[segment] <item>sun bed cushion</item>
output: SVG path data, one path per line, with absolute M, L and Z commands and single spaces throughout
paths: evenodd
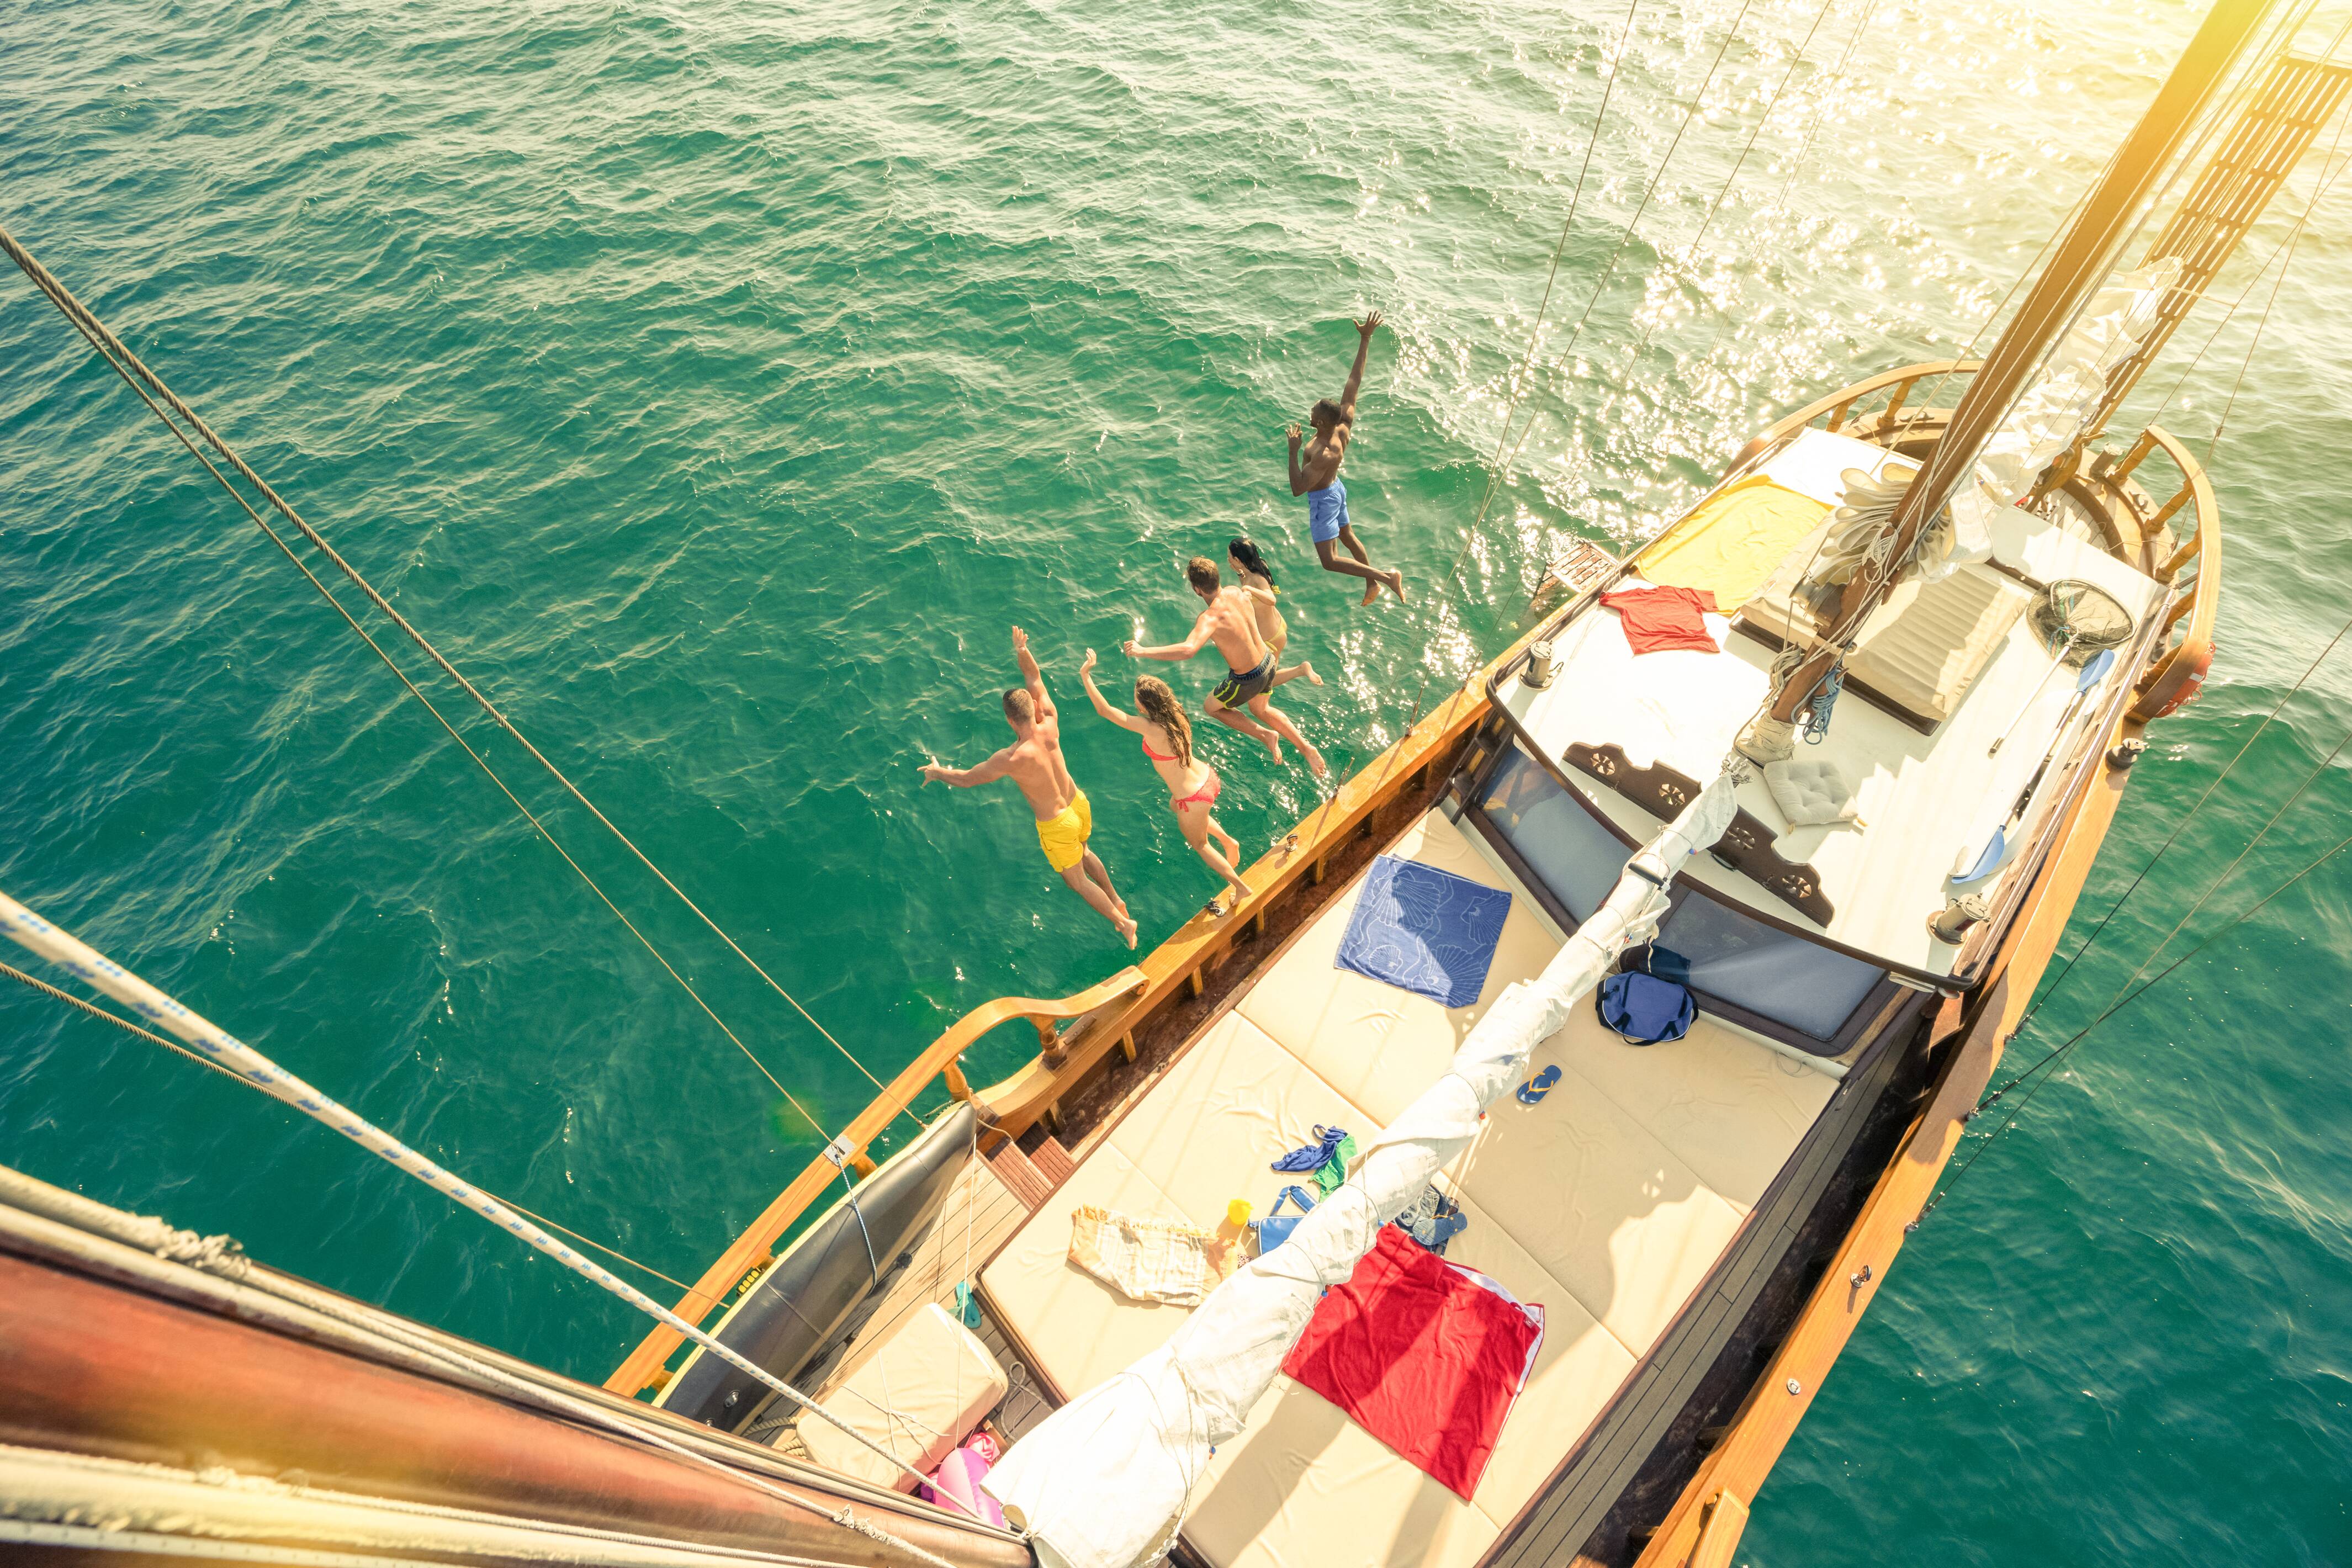
M 1869 616 L 1846 666 L 1846 679 L 1864 685 L 1905 711 L 1933 724 L 1950 717 L 2034 595 L 2021 584 L 1984 566 L 1969 564 L 1929 584 L 1906 576 Z M 1742 610 L 1742 617 L 1782 641 L 1811 635 L 1811 616 L 1790 606 L 1790 596 L 1811 555 L 1812 538 L 1799 544 L 1764 590 Z
M 936 1302 L 905 1317 L 887 1337 L 868 1349 L 827 1394 L 824 1407 L 863 1436 L 919 1471 L 930 1472 L 1008 1393 L 1007 1375 L 982 1342 Z M 915 1481 L 823 1417 L 803 1414 L 797 1427 L 813 1460 L 831 1471 L 911 1492 Z
M 1391 1564 L 1468 1568 L 1548 1479 L 1566 1446 L 1586 1430 L 1633 1369 L 1635 1358 L 1474 1203 L 1463 1204 L 1470 1224 L 1447 1247 L 1446 1260 L 1491 1277 L 1520 1300 L 1544 1305 L 1546 1332 L 1532 1372 L 1469 1502 L 1399 1458 L 1318 1394 L 1282 1377 L 1255 1408 L 1242 1436 L 1219 1447 L 1194 1491 L 1185 1539 L 1220 1568 L 1388 1568 Z
M 1595 1058 L 1611 1079 L 1608 1089 L 1585 1076 L 1591 1047 L 1553 1054 L 1559 1037 L 1538 1052 L 1538 1065 L 1559 1061 L 1571 1076 L 1536 1109 L 1504 1100 L 1490 1111 L 1488 1129 L 1458 1169 L 1457 1189 L 1500 1226 L 1632 1352 L 1645 1351 L 1674 1318 L 1834 1086 L 1828 1079 L 1787 1063 L 1702 1016 L 1685 1041 L 1638 1049 L 1607 1036 L 1588 1007 L 1574 1009 L 1564 1037 L 1592 1030 L 1614 1047 Z M 1448 1067 L 1463 1036 L 1509 983 L 1538 974 L 1559 942 L 1517 898 L 1477 1007 L 1453 1010 L 1328 967 L 1356 889 L 1333 900 L 1238 1001 L 1235 1008 L 1382 1125 Z M 1503 878 L 1451 822 L 1433 811 L 1390 850 L 1493 885 Z M 1726 1191 L 1696 1173 L 1703 1164 Z

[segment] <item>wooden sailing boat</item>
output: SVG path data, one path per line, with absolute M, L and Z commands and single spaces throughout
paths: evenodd
M 1444 1489 L 1298 1385 L 1276 1383 L 1187 1490 L 1172 1554 L 1216 1568 L 1283 1561 L 1478 1565 L 1727 1563 L 1752 1500 L 1918 1217 L 2041 973 L 2127 789 L 2143 728 L 2192 697 L 2208 667 L 2220 589 L 2220 519 L 2202 468 L 2161 428 L 2100 445 L 2106 421 L 2347 92 L 2347 70 L 2272 51 L 2226 117 L 2213 107 L 2265 16 L 2254 0 L 2221 0 L 1984 360 L 1906 365 L 1843 388 L 1762 431 L 1690 511 L 1626 559 L 1563 569 L 1566 600 L 1451 694 L 1247 871 L 1253 896 L 1073 997 L 992 1001 L 931 1043 L 702 1277 L 676 1311 L 925 1469 L 979 1423 L 1013 1446 L 1171 1339 L 1186 1310 L 1126 1297 L 1069 1263 L 1073 1210 L 1087 1206 L 1243 1244 L 1227 1206 L 1275 1196 L 1267 1162 L 1328 1124 L 1370 1136 L 1404 1112 L 1513 985 L 1545 972 L 1643 844 L 1706 792 L 1719 759 L 1843 689 L 1816 748 L 1857 809 L 1807 824 L 1761 770 L 1727 773 L 1739 813 L 1675 880 L 1656 941 L 1687 957 L 1699 1016 L 1675 1042 L 1636 1048 L 1580 1007 L 1533 1058 L 1560 1073 L 1538 1102 L 1504 1101 L 1442 1183 L 1469 1222 L 1446 1254 L 1547 1311 L 1543 1346 L 1473 1496 Z M 557 1561 L 708 1562 L 704 1550 L 790 1549 L 808 1560 L 997 1563 L 1075 1557 L 1070 1541 L 1022 1541 L 902 1496 L 897 1476 L 671 1328 L 656 1329 L 595 1392 L 436 1335 L 438 1362 L 355 1303 L 342 1322 L 274 1278 L 238 1298 L 152 1253 L 127 1217 L 16 1186 L 0 1191 L 0 1320 L 32 1354 L 5 1358 L 12 1441 L 37 1451 L 0 1488 L 71 1500 L 75 1456 L 183 1464 L 189 1475 L 104 1478 L 202 1516 L 200 1449 L 243 1468 L 324 1474 L 373 1536 L 302 1531 L 299 1499 L 242 1507 L 219 1541 L 395 1551 L 394 1502 L 436 1510 L 436 1561 L 503 1561 L 497 1530 L 557 1528 Z M 2220 125 L 2218 148 L 2144 259 L 2169 278 L 2069 441 L 1990 513 L 1982 559 L 1922 573 L 1919 551 L 2096 290 L 2198 127 Z M 1334 965 L 1381 858 L 1446 871 L 1510 899 L 1475 1001 L 1451 1007 Z M 1601 595 L 1640 582 L 1711 592 L 1715 650 L 1635 655 Z M 1838 510 L 1876 496 L 1892 499 L 1879 546 L 1836 583 L 1811 579 Z M 982 1034 L 1020 1018 L 1037 1029 L 1038 1055 L 1005 1081 L 975 1090 L 960 1060 Z M 2083 659 L 2062 588 L 2120 607 L 2108 659 Z M 923 1096 L 945 1108 L 923 1135 L 877 1168 L 866 1147 Z M 594 1424 L 636 1424 L 693 1447 L 700 1465 L 630 1451 Z M 829 1518 L 850 1505 L 887 1523 L 887 1540 Z

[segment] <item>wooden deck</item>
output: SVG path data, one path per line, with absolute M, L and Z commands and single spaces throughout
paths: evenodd
M 831 1395 L 861 1359 L 861 1347 L 883 1342 L 908 1315 L 934 1303 L 953 1313 L 955 1289 L 1004 1242 L 1047 1196 L 1051 1187 L 1038 1186 L 1031 1202 L 1027 1170 L 1015 1178 L 1021 1193 L 999 1175 L 996 1163 L 975 1155 L 966 1163 L 930 1227 L 910 1250 L 907 1261 L 890 1275 L 880 1300 L 812 1393 L 821 1402 Z M 990 1418 L 1008 1441 L 1015 1439 L 1051 1410 L 1021 1356 L 992 1321 L 983 1315 L 977 1335 L 1005 1371 L 1012 1386 L 1000 1407 Z M 793 1417 L 761 1417 L 745 1434 L 789 1454 L 804 1455 Z M 1068 1172 L 1067 1157 L 1055 1145 L 1062 1173 Z

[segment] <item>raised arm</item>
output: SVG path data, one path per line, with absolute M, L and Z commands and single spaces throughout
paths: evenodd
M 1035 706 L 1036 718 L 1041 721 L 1055 717 L 1056 710 L 1044 682 L 1041 668 L 1030 651 L 1026 631 L 1015 626 L 1012 632 L 1013 651 L 1025 685 Z
M 1097 712 L 1104 719 L 1125 729 L 1139 732 L 1142 730 L 1143 721 L 1137 716 L 1116 708 L 1108 701 L 1097 687 L 1092 675 L 1097 664 L 1097 652 L 1091 647 L 1087 651 L 1079 671 L 1081 681 Z
M 1307 478 L 1301 463 L 1302 433 L 1299 426 L 1294 423 L 1287 428 L 1288 454 L 1288 476 L 1291 493 L 1295 496 L 1305 494 L 1308 487 Z
M 1367 363 L 1371 337 L 1384 319 L 1377 310 L 1369 311 L 1366 318 L 1354 323 L 1360 334 L 1360 342 L 1348 380 L 1340 400 L 1342 423 L 1351 424 L 1356 415 L 1356 405 Z
M 968 769 L 958 769 L 936 763 L 925 764 L 920 770 L 925 782 L 940 782 L 953 787 L 969 787 L 992 782 L 1007 775 L 1013 749 L 1007 748 L 998 752 L 979 764 Z
M 1123 651 L 1131 657 L 1179 662 L 1193 658 L 1208 641 L 1210 635 L 1209 615 L 1204 611 L 1197 620 L 1191 635 L 1183 643 L 1153 647 L 1141 646 L 1131 638 L 1122 645 Z

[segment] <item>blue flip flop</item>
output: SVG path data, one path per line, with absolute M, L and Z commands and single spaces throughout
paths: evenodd
M 1545 1068 L 1528 1083 L 1521 1085 L 1516 1091 L 1516 1097 L 1521 1103 L 1532 1106 L 1542 1100 L 1561 1078 L 1563 1070 L 1557 1065 Z

